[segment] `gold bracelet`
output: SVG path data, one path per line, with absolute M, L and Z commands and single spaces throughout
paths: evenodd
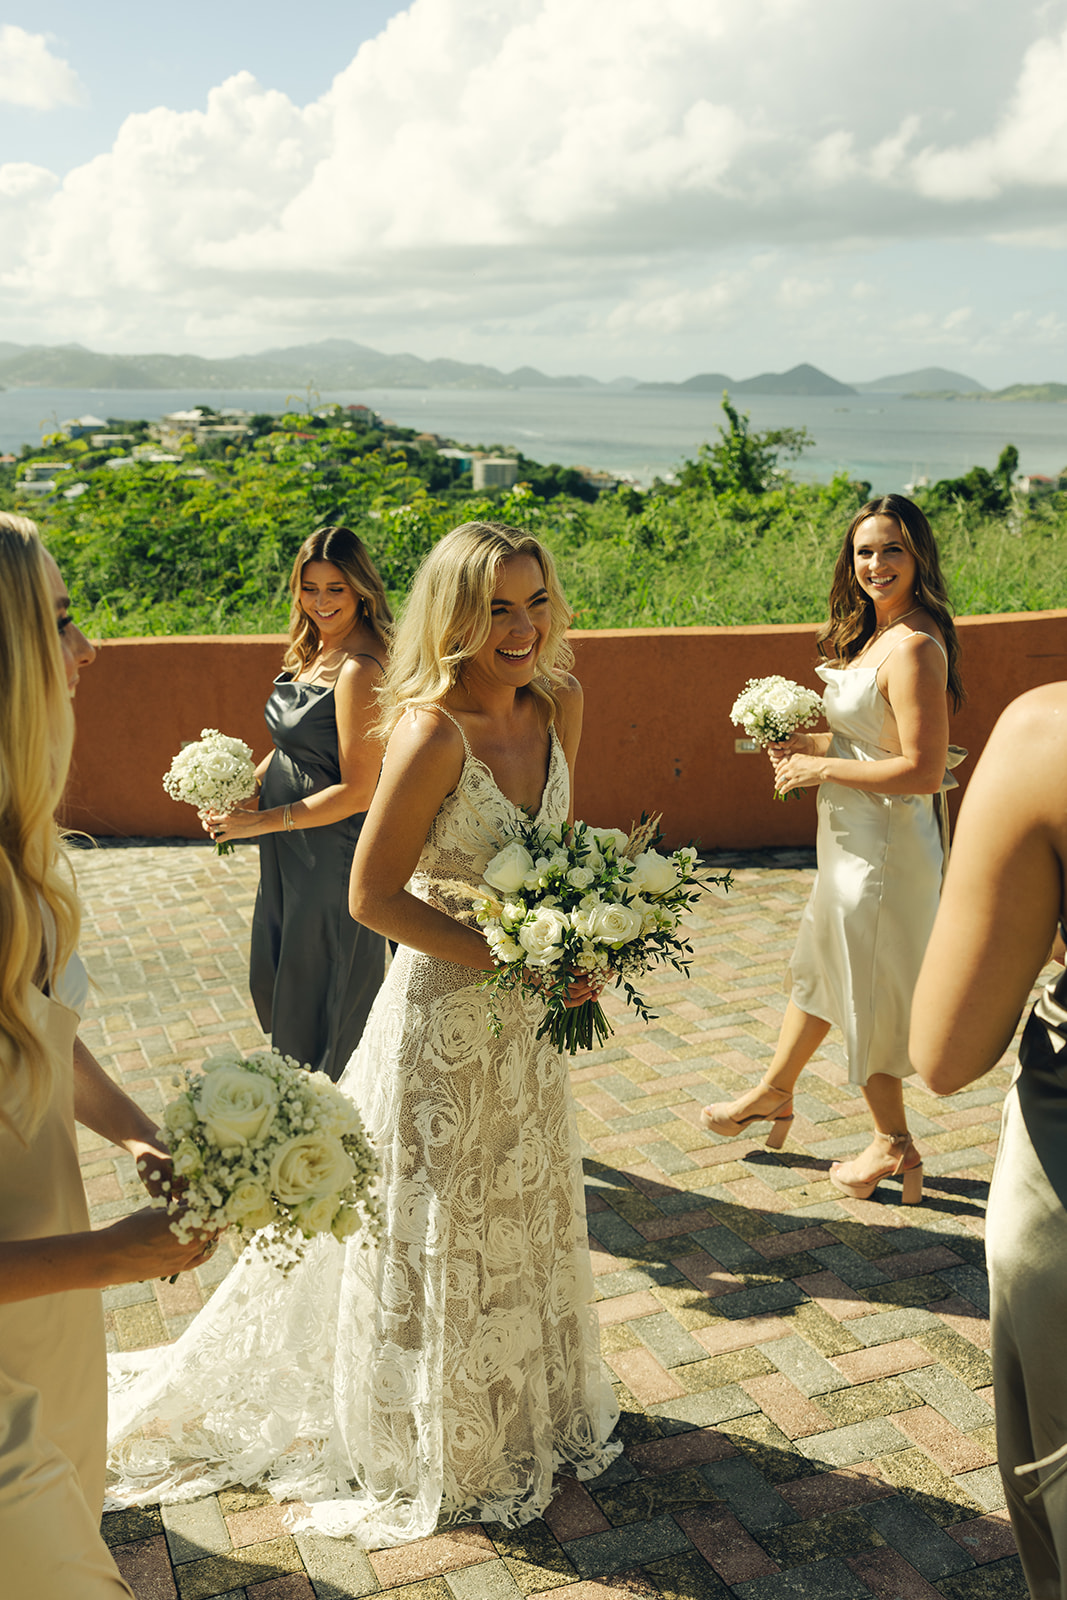
M 286 831 L 292 831 L 295 826 L 292 815 L 292 803 L 287 803 L 284 808 L 283 815 L 283 825 Z

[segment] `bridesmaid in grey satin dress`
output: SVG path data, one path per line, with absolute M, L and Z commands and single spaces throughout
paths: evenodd
M 949 1095 L 972 1084 L 1002 1059 L 1033 983 L 1056 942 L 1055 959 L 1063 961 L 1062 931 L 1067 911 L 1067 682 L 1035 688 L 1009 705 L 995 727 L 963 799 L 943 896 L 914 994 L 910 1050 L 917 1071 L 936 1094 Z M 1067 976 L 1062 971 L 1031 1009 L 1019 1048 L 1019 1068 L 1005 1098 L 1001 1132 L 989 1201 L 987 1232 L 998 1464 L 1023 1568 L 1033 1600 L 1061 1600 L 1067 1589 L 1067 1371 L 1063 1358 L 1063 1330 L 1067 1320 Z
M 227 815 L 209 812 L 204 825 L 216 840 L 260 837 L 260 885 L 253 918 L 249 985 L 259 1021 L 276 1049 L 337 1080 L 359 1041 L 373 1001 L 384 977 L 385 940 L 350 918 L 347 889 L 353 855 L 380 766 L 381 746 L 367 733 L 378 712 L 374 691 L 385 669 L 392 619 L 382 583 L 360 539 L 346 527 L 326 526 L 310 536 L 299 550 L 289 582 L 293 599 L 289 648 L 264 713 L 275 748 L 257 770 L 259 785 L 255 799 Z

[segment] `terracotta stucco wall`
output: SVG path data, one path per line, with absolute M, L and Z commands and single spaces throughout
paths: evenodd
M 765 756 L 734 753 L 739 731 L 729 723 L 729 707 L 748 678 L 776 672 L 814 685 L 814 627 L 773 627 L 581 631 L 572 635 L 578 676 L 586 689 L 586 720 L 577 777 L 577 813 L 593 822 L 626 827 L 644 809 L 662 811 L 669 842 L 697 839 L 707 848 L 810 844 L 814 837 L 814 799 L 775 803 Z M 110 640 L 82 676 L 76 703 L 78 732 L 65 821 L 98 836 L 198 836 L 194 811 L 167 798 L 160 781 L 179 745 L 209 726 L 245 738 L 259 757 L 270 748 L 262 712 L 285 645 L 281 636 Z M 1002 707 L 1026 689 L 1067 676 L 1067 611 L 960 619 L 968 703 L 952 722 L 952 740 L 969 748 L 972 757 L 957 773 L 962 787 Z

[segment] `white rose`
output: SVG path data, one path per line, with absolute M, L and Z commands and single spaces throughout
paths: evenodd
M 530 915 L 518 931 L 518 941 L 527 954 L 528 962 L 534 966 L 547 966 L 559 958 L 563 952 L 564 941 L 570 926 L 569 918 L 552 907 L 542 907 Z
M 295 1208 L 294 1219 L 304 1233 L 312 1236 L 325 1233 L 331 1230 L 333 1220 L 339 1209 L 339 1195 L 335 1192 L 328 1195 L 305 1200 Z
M 515 940 L 502 933 L 489 939 L 490 947 L 495 961 L 500 965 L 512 965 L 516 960 L 524 959 L 524 951 L 522 946 Z
M 274 1220 L 274 1210 L 265 1186 L 257 1179 L 248 1176 L 239 1181 L 231 1193 L 227 1207 L 228 1214 L 235 1224 L 250 1231 L 254 1231 Z
M 341 1206 L 336 1212 L 330 1225 L 330 1230 L 333 1236 L 339 1243 L 343 1243 L 357 1231 L 361 1225 L 362 1219 L 358 1208 L 349 1206 Z
M 190 1139 L 184 1139 L 172 1153 L 172 1159 L 173 1169 L 176 1175 L 184 1177 L 194 1175 L 201 1170 L 202 1162 L 201 1153 L 197 1146 Z
M 651 895 L 662 895 L 674 889 L 678 883 L 678 869 L 673 861 L 654 850 L 648 850 L 638 855 L 633 865 L 633 870 L 629 880 L 640 893 Z
M 211 1141 L 223 1148 L 260 1141 L 275 1119 L 278 1089 L 270 1078 L 240 1067 L 225 1065 L 215 1068 L 208 1062 L 195 1102 L 197 1112 Z
M 270 1183 L 273 1193 L 282 1204 L 289 1206 L 298 1205 L 305 1200 L 337 1194 L 354 1177 L 354 1165 L 339 1139 L 329 1133 L 313 1133 L 292 1138 L 277 1151 L 271 1163 Z
M 509 925 L 513 927 L 521 923 L 526 914 L 527 907 L 520 901 L 511 900 L 504 903 L 501 914 L 501 921 L 505 926 Z
M 589 927 L 587 936 L 608 944 L 622 944 L 630 941 L 642 933 L 642 915 L 631 906 L 619 903 L 600 904 L 588 916 Z
M 490 861 L 483 872 L 483 879 L 493 888 L 506 895 L 516 893 L 522 886 L 527 876 L 532 872 L 534 865 L 533 858 L 520 842 L 512 841 Z
M 629 842 L 629 835 L 617 829 L 597 829 L 590 830 L 593 837 L 602 852 L 609 855 L 620 856 Z
M 595 880 L 595 873 L 587 866 L 579 866 L 570 869 L 566 875 L 568 883 L 573 887 L 580 890 L 586 890 Z
M 164 1110 L 163 1121 L 168 1130 L 180 1136 L 190 1133 L 196 1124 L 196 1115 L 187 1097 L 183 1095 L 168 1105 Z

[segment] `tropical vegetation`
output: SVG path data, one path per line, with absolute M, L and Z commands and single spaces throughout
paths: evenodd
M 94 635 L 283 631 L 288 617 L 287 578 L 295 550 L 313 526 L 343 520 L 365 539 L 395 600 L 401 599 L 419 559 L 448 528 L 470 518 L 494 518 L 531 529 L 554 551 L 578 628 L 809 622 L 820 619 L 842 534 L 870 488 L 841 474 L 823 485 L 796 481 L 788 468 L 811 442 L 802 428 L 757 432 L 725 396 L 720 433 L 671 477 L 644 490 L 625 484 L 598 492 L 578 471 L 518 457 L 519 483 L 512 489 L 475 493 L 461 459 L 439 455 L 437 441 L 332 407 L 254 418 L 244 437 L 186 439 L 177 459 L 152 461 L 147 423 L 109 420 L 109 429 L 129 436 L 121 446 L 56 435 L 0 470 L 0 505 L 33 514 L 63 568 L 82 622 Z M 935 525 L 956 610 L 961 614 L 1055 608 L 1065 603 L 1063 536 L 1067 533 L 1067 479 L 1040 495 L 1023 492 L 1016 481 L 1017 453 L 1007 445 L 996 465 L 916 492 Z M 47 462 L 58 464 L 52 493 L 16 492 Z

